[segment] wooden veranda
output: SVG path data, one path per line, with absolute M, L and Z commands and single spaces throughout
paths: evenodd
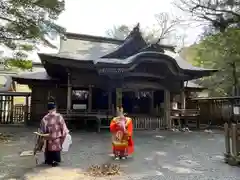
M 70 128 L 71 128 L 85 127 L 86 130 L 89 125 L 93 128 L 92 126 L 95 126 L 96 131 L 99 132 L 104 129 L 109 129 L 110 122 L 111 120 L 115 115 L 106 111 L 96 112 L 87 112 L 89 111 L 82 112 L 72 111 L 68 113 L 67 112 L 63 110 L 59 110 L 60 113 L 64 116 L 65 120 Z M 139 130 L 156 130 L 165 128 L 164 119 L 164 117 L 162 116 L 142 114 L 143 115 L 135 114 L 137 115 L 132 114 L 128 114 L 128 116 L 132 118 L 133 122 L 134 129 Z
M 30 109 L 29 100 L 31 93 L 19 92 L 0 92 L 0 124 L 17 124 L 26 122 L 29 118 Z M 21 97 L 25 98 L 25 104 L 14 104 L 14 97 Z

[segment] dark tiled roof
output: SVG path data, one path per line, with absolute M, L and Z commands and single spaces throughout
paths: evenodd
M 129 63 L 129 59 L 131 59 L 131 57 L 124 60 L 116 58 L 96 58 L 97 54 L 96 54 L 97 52 L 95 50 L 95 54 L 83 53 L 79 54 L 69 53 L 49 54 L 43 54 L 45 56 L 56 57 L 63 59 L 70 59 L 80 61 L 90 61 L 107 63 L 120 64 L 125 64 Z M 164 55 L 173 58 L 181 69 L 185 70 L 202 71 L 213 71 L 213 69 L 209 69 L 198 67 L 196 67 L 192 65 L 182 58 L 179 54 L 169 51 L 165 50 Z M 41 56 L 42 54 L 38 54 Z M 136 56 L 135 54 L 133 57 Z M 88 58 L 89 57 L 91 58 Z
M 18 75 L 14 76 L 12 76 L 14 80 L 15 79 L 20 79 L 37 80 L 52 80 L 52 79 L 47 73 L 45 69 L 43 69 L 40 71 L 32 72 L 22 73 Z M 185 81 L 184 83 L 184 87 L 193 88 L 203 88 L 203 87 L 197 84 L 192 81 Z M 1 90 L 3 91 L 0 90 L 0 92 L 5 91 L 5 89 Z
M 167 48 L 173 51 L 174 47 L 167 46 L 163 47 L 162 45 L 156 44 L 149 44 L 145 42 L 139 29 L 139 26 L 136 26 L 133 30 L 125 40 L 125 41 L 113 39 L 111 38 L 97 37 L 86 35 L 79 35 L 71 33 L 67 33 L 66 37 L 70 38 L 62 42 L 60 50 L 58 54 L 38 54 L 43 62 L 43 60 L 47 61 L 53 57 L 61 59 L 78 61 L 85 62 L 87 61 L 92 62 L 95 64 L 124 65 L 126 66 L 134 63 L 138 61 L 138 58 L 142 58 L 144 55 L 144 59 L 149 60 L 149 58 L 166 60 L 166 61 L 170 60 L 175 63 L 178 67 L 186 72 L 189 76 L 193 78 L 197 78 L 211 74 L 208 72 L 214 72 L 214 70 L 195 67 L 183 59 L 177 54 L 173 52 L 165 49 Z M 149 57 L 146 56 L 149 55 Z
M 137 53 L 142 49 L 145 47 L 147 47 L 147 44 L 143 38 L 138 25 L 130 33 L 123 43 L 114 51 L 106 55 L 101 57 L 102 58 L 110 58 L 121 59 L 125 59 Z

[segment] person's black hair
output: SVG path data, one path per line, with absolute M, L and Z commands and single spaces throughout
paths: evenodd
M 56 108 L 56 106 L 55 102 L 48 102 L 48 110 L 52 110 Z

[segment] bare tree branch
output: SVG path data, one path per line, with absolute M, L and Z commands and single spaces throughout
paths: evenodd
M 222 1 L 216 0 L 187 0 L 189 1 L 183 0 L 177 0 L 179 1 L 174 3 L 178 8 L 190 14 L 197 19 L 202 19 L 206 21 L 211 23 L 211 25 L 222 32 L 224 32 L 229 26 L 240 24 L 240 1 L 238 0 L 230 0 L 232 1 L 226 0 L 220 0 Z

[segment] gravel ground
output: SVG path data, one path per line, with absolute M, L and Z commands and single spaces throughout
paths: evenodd
M 110 133 L 106 133 L 72 132 L 73 144 L 69 152 L 63 155 L 63 162 L 60 167 L 53 168 L 40 165 L 36 166 L 35 161 L 33 157 L 20 157 L 19 154 L 23 151 L 32 149 L 34 144 L 34 135 L 31 133 L 35 130 L 22 127 L 0 127 L 0 132 L 8 132 L 14 135 L 11 142 L 5 143 L 0 143 L 0 180 L 4 179 L 35 180 L 71 180 L 86 179 L 90 180 L 97 179 L 127 180 L 129 179 L 133 180 L 137 179 L 142 180 L 215 180 L 239 180 L 240 172 L 238 168 L 229 166 L 223 162 L 224 142 L 224 138 L 222 132 L 214 132 L 212 135 L 204 132 L 192 132 L 188 133 L 164 131 L 154 132 L 135 132 L 134 138 L 135 144 L 135 152 L 132 158 L 121 161 L 114 161 L 111 156 L 111 152 Z M 90 165 L 106 163 L 109 162 L 120 163 L 122 174 L 119 176 L 100 178 L 88 177 L 83 174 Z M 43 161 L 43 156 L 41 153 L 38 160 Z

